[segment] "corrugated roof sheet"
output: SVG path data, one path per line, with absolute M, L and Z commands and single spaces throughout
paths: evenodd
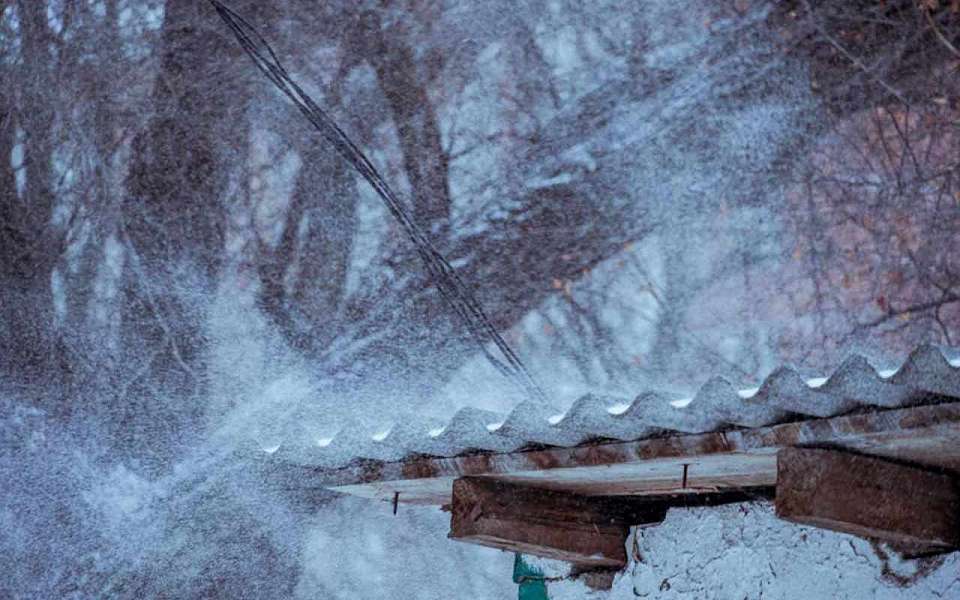
M 580 397 L 565 414 L 552 414 L 529 403 L 521 403 L 506 415 L 470 408 L 460 409 L 444 427 L 404 421 L 372 434 L 362 427 L 346 426 L 331 438 L 317 440 L 316 447 L 297 450 L 295 460 L 323 467 L 339 467 L 358 460 L 393 461 L 416 455 L 451 457 L 479 451 L 509 452 L 532 446 L 574 446 L 596 439 L 632 441 L 666 433 L 696 434 L 737 427 L 761 427 L 794 420 L 829 417 L 864 408 L 899 408 L 929 402 L 932 395 L 960 398 L 960 359 L 933 345 L 918 346 L 898 369 L 877 370 L 861 355 L 852 355 L 827 377 L 805 379 L 792 367 L 779 367 L 755 389 L 739 389 L 723 378 L 714 378 L 705 383 L 692 398 L 679 398 L 656 392 L 642 392 L 632 402 L 594 395 Z

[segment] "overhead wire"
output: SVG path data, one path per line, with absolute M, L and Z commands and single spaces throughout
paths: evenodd
M 400 199 L 366 156 L 335 121 L 292 79 L 271 46 L 249 22 L 218 0 L 209 0 L 223 21 L 233 33 L 241 46 L 257 67 L 297 108 L 334 148 L 372 187 L 413 244 L 426 269 L 428 276 L 443 298 L 464 324 L 488 361 L 505 377 L 516 385 L 538 404 L 547 405 L 546 397 L 520 358 L 499 333 L 479 302 L 449 262 L 438 250 L 411 216 Z M 492 345 L 499 355 L 490 348 L 488 344 Z

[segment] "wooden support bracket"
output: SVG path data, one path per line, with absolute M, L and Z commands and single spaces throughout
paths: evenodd
M 627 562 L 625 543 L 631 525 L 648 525 L 662 522 L 667 509 L 659 504 L 639 503 L 629 498 L 594 497 L 541 489 L 479 477 L 457 479 L 453 485 L 450 538 L 522 553 L 566 561 L 581 567 L 605 567 L 622 568 Z
M 918 550 L 945 551 L 960 547 L 960 486 L 955 478 L 946 474 L 878 458 L 831 449 L 805 448 L 786 448 L 779 451 L 777 457 L 777 483 L 775 504 L 777 516 L 789 521 L 852 534 Z

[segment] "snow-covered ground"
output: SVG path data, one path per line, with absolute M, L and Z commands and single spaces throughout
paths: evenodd
M 580 581 L 553 581 L 548 585 L 552 600 L 583 598 L 622 600 L 629 598 L 687 598 L 726 600 L 789 600 L 822 598 L 881 599 L 960 598 L 960 553 L 906 562 L 860 538 L 785 522 L 775 518 L 771 504 L 749 503 L 709 508 L 672 509 L 661 525 L 637 531 L 627 544 L 631 563 L 616 579 L 610 592 L 592 590 Z M 388 506 L 344 498 L 318 517 L 304 550 L 305 575 L 296 589 L 302 597 L 321 597 L 324 591 L 343 598 L 513 598 L 517 587 L 510 581 L 514 558 L 508 553 L 445 539 L 450 516 L 436 509 L 408 508 L 393 517 Z M 564 575 L 562 564 L 536 560 L 544 567 L 548 576 Z
M 548 586 L 552 600 L 586 598 L 625 600 L 629 598 L 745 600 L 960 598 L 960 553 L 926 559 L 905 561 L 856 537 L 783 522 L 774 516 L 772 504 L 746 503 L 720 507 L 671 509 L 662 525 L 637 531 L 628 541 L 629 564 L 609 592 L 592 590 L 579 581 L 553 581 Z M 304 548 L 304 575 L 296 591 L 303 597 L 371 598 L 405 598 L 431 600 L 436 598 L 513 599 L 518 591 L 511 580 L 513 556 L 508 553 L 448 540 L 449 515 L 436 509 L 404 508 L 394 517 L 387 503 L 374 503 L 344 498 L 319 515 Z M 536 560 L 550 576 L 565 575 L 562 564 Z
M 960 598 L 960 554 L 917 561 L 902 561 L 880 549 L 878 554 L 868 541 L 851 536 L 783 522 L 774 517 L 772 505 L 751 503 L 712 508 L 674 509 L 661 526 L 640 531 L 637 536 L 632 563 L 610 597 L 753 599 L 842 598 Z

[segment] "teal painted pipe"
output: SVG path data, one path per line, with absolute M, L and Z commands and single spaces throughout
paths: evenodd
M 515 557 L 513 576 L 513 581 L 519 585 L 519 591 L 518 600 L 549 600 L 546 584 L 543 572 L 539 569 L 527 563 L 523 558 L 521 554 L 517 553 Z

